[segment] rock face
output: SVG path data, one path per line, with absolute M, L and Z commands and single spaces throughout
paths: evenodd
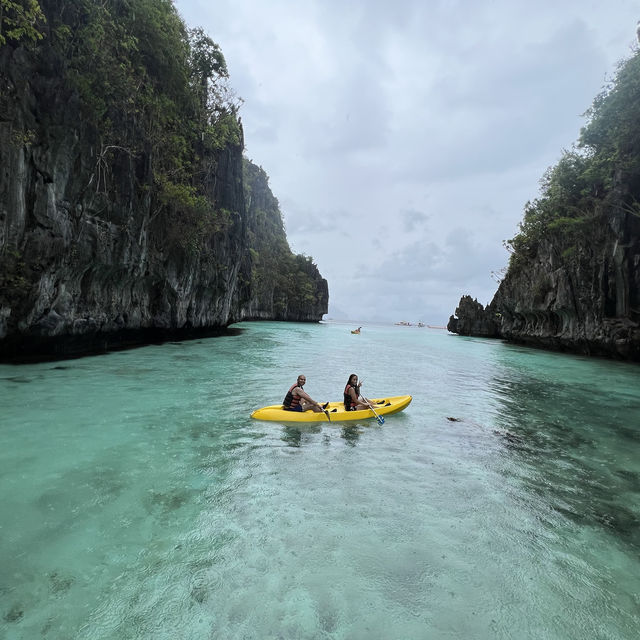
M 151 151 L 132 153 L 120 145 L 104 145 L 99 132 L 82 118 L 78 95 L 63 81 L 57 61 L 31 48 L 7 45 L 0 48 L 0 358 L 66 356 L 130 344 L 219 332 L 238 319 L 257 318 L 318 321 L 327 308 L 327 285 L 316 270 L 309 274 L 323 294 L 311 307 L 289 301 L 283 309 L 267 304 L 261 291 L 252 296 L 252 265 L 248 229 L 256 226 L 255 213 L 246 210 L 242 166 L 243 141 L 225 145 L 204 160 L 207 171 L 198 188 L 227 218 L 202 235 L 185 234 L 182 219 L 162 206 L 153 180 Z
M 252 261 L 251 290 L 250 301 L 241 309 L 241 317 L 248 319 L 269 319 L 299 321 L 317 321 L 327 312 L 329 295 L 327 281 L 320 276 L 317 268 L 307 256 L 293 255 L 287 242 L 278 201 L 269 188 L 267 176 L 263 169 L 245 159 L 244 171 L 245 196 L 247 212 L 249 242 Z
M 0 52 L 0 66 L 4 70 L 0 138 L 0 235 L 4 274 L 0 303 L 0 349 L 3 354 L 49 351 L 67 353 L 157 337 L 167 333 L 224 327 L 239 313 L 238 279 L 246 242 L 242 177 L 242 145 L 222 150 L 207 184 L 208 197 L 233 213 L 229 229 L 206 238 L 204 250 L 196 252 L 167 241 L 169 219 L 154 212 L 149 157 L 132 157 L 123 149 L 101 149 L 95 132 L 83 126 L 74 94 L 59 82 L 53 70 L 30 59 L 23 49 L 4 48 Z M 109 181 L 108 197 L 100 183 Z
M 455 311 L 455 317 L 451 315 L 446 328 L 451 332 L 466 336 L 472 336 L 495 337 L 499 336 L 498 329 L 498 325 L 495 314 L 492 316 L 489 306 L 485 309 L 476 299 L 472 299 L 470 295 L 466 295 L 461 298 L 459 305 Z
M 539 346 L 587 354 L 611 356 L 640 361 L 640 217 L 613 208 L 603 220 L 594 221 L 590 243 L 578 247 L 569 260 L 563 257 L 563 247 L 549 242 L 541 246 L 536 257 L 526 269 L 509 275 L 501 284 L 495 298 L 502 317 L 500 333 L 504 338 Z
M 614 204 L 598 217 L 594 217 L 588 230 L 589 242 L 570 247 L 565 246 L 560 238 L 542 242 L 533 256 L 517 268 L 510 267 L 490 305 L 484 310 L 467 296 L 463 297 L 456 312 L 457 319 L 452 316 L 448 327 L 450 331 L 464 335 L 494 336 L 531 346 L 640 361 L 640 217 Z M 495 322 L 495 333 L 490 330 Z
M 484 313 L 487 322 L 498 321 L 497 333 L 500 337 L 534 346 L 640 361 L 640 126 L 640 52 L 636 51 L 619 65 L 615 77 L 595 99 L 585 114 L 587 121 L 574 148 L 563 152 L 557 164 L 546 171 L 540 182 L 540 196 L 526 204 L 518 233 L 506 243 L 512 252 L 507 272 L 487 311 L 460 304 L 458 320 L 450 323 L 451 330 L 475 331 L 483 324 L 477 318 Z

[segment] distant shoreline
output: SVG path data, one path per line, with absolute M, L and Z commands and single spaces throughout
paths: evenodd
M 427 328 L 432 329 L 447 330 L 447 326 L 414 323 L 404 323 L 389 321 L 350 320 L 329 318 L 325 318 L 319 321 L 321 323 L 330 324 L 351 325 L 356 328 L 359 326 L 366 327 L 367 325 L 372 326 L 400 326 L 410 328 Z

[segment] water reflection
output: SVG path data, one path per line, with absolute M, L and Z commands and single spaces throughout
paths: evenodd
M 359 424 L 355 423 L 349 423 L 344 426 L 341 430 L 341 437 L 345 440 L 346 444 L 350 446 L 355 447 L 359 440 L 360 436 Z
M 301 430 L 297 427 L 291 427 L 285 426 L 283 429 L 283 434 L 281 438 L 287 445 L 294 447 L 300 447 L 302 438 L 302 434 Z
M 281 439 L 284 442 L 289 446 L 296 447 L 300 447 L 308 441 L 310 441 L 309 435 L 314 434 L 319 434 L 322 430 L 321 424 L 317 423 L 304 424 L 296 423 L 288 425 L 284 424 Z
M 570 357 L 565 360 L 550 356 L 546 368 L 526 369 L 503 359 L 498 373 L 492 377 L 489 386 L 495 409 L 495 434 L 501 437 L 505 452 L 503 474 L 517 480 L 529 494 L 543 497 L 552 509 L 580 526 L 606 528 L 626 544 L 640 547 L 640 460 L 639 433 L 634 423 L 640 413 L 640 391 L 622 405 L 615 379 L 600 378 L 601 369 L 610 375 L 616 371 L 606 363 L 593 365 L 591 376 L 585 376 L 584 362 L 572 372 Z M 609 388 L 617 390 L 615 396 L 607 392 Z
M 291 447 L 300 447 L 306 444 L 312 444 L 317 442 L 316 435 L 322 433 L 324 428 L 326 430 L 322 441 L 326 444 L 330 443 L 331 439 L 331 434 L 335 432 L 335 427 L 316 423 L 302 425 L 298 423 L 292 424 L 283 424 L 281 440 Z M 340 424 L 340 438 L 344 440 L 346 445 L 354 447 L 358 442 L 363 431 L 364 424 L 355 422 L 349 422 Z

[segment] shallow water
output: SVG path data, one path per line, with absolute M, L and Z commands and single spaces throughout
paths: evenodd
M 424 328 L 367 325 L 357 337 L 343 324 L 243 323 L 240 335 L 160 345 L 69 361 L 18 366 L 0 365 L 0 638 L 9 640 L 56 639 L 415 639 L 636 639 L 640 623 L 640 369 L 635 365 L 530 350 L 490 340 L 467 339 Z M 306 389 L 316 400 L 338 400 L 352 370 L 364 379 L 363 391 L 372 397 L 412 393 L 413 404 L 381 425 L 374 422 L 289 426 L 250 420 L 252 409 L 279 401 L 299 372 L 308 375 Z

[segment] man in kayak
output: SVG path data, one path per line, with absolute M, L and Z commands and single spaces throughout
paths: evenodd
M 316 412 L 321 412 L 325 410 L 329 403 L 322 406 L 310 397 L 302 388 L 306 382 L 306 378 L 303 374 L 299 375 L 295 384 L 290 387 L 283 401 L 283 409 L 290 411 L 306 411 L 310 409 Z

